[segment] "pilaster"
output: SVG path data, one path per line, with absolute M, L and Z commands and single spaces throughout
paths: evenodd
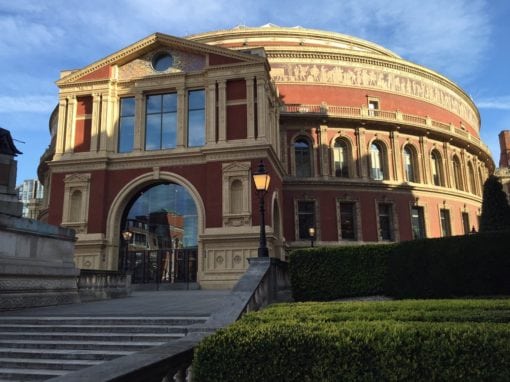
M 226 80 L 221 80 L 218 84 L 218 101 L 219 105 L 218 110 L 218 124 L 219 122 L 218 140 L 220 142 L 226 142 Z
M 177 113 L 178 121 L 177 125 L 176 146 L 178 148 L 182 148 L 187 146 L 188 131 L 187 126 L 187 108 L 186 91 L 184 86 L 177 88 Z
M 251 140 L 255 138 L 255 113 L 254 106 L 255 108 L 254 99 L 254 78 L 246 78 L 247 103 L 247 138 Z
M 267 107 L 266 86 L 266 79 L 257 77 L 257 105 L 258 111 L 257 109 L 258 121 L 258 134 L 257 138 L 266 138 L 267 132 L 267 110 L 266 112 Z
M 206 121 L 206 144 L 212 144 L 216 142 L 216 96 L 216 82 L 208 85 L 207 89 L 206 98 L 206 110 L 207 114 Z
M 140 92 L 135 94 L 135 119 L 134 134 L 133 151 L 138 152 L 142 151 L 145 145 L 145 138 L 143 126 L 144 126 L 144 111 L 145 107 L 144 102 L 144 95 Z
M 72 153 L 74 149 L 75 129 L 75 120 L 77 104 L 76 96 L 70 96 L 68 100 L 67 115 L 66 124 L 65 149 L 65 153 Z
M 99 93 L 94 93 L 93 95 L 92 116 L 91 135 L 90 152 L 94 152 L 98 151 L 99 147 L 100 137 L 100 107 L 101 97 Z
M 365 127 L 357 127 L 355 131 L 357 146 L 357 158 L 356 162 L 358 165 L 358 176 L 364 179 L 368 178 L 368 161 L 367 155 L 368 155 L 366 146 L 365 131 Z
M 56 155 L 61 155 L 65 150 L 65 144 L 67 133 L 67 121 L 66 117 L 67 113 L 67 99 L 61 98 L 59 101 L 58 122 L 56 146 L 55 151 Z
M 328 125 L 320 125 L 317 130 L 319 135 L 318 139 L 319 149 L 319 153 L 320 161 L 319 166 L 320 176 L 330 176 L 330 163 L 328 141 L 327 142 L 328 133 Z

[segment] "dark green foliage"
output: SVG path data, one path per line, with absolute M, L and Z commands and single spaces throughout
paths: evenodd
M 311 300 L 330 300 L 343 297 L 372 295 L 383 293 L 384 282 L 386 275 L 388 253 L 394 245 L 369 245 L 365 246 L 357 246 L 298 250 L 291 253 L 289 267 L 293 296 L 296 301 Z
M 482 234 L 404 242 L 395 246 L 389 256 L 387 279 L 386 294 L 399 298 L 422 298 L 493 295 L 510 295 L 510 256 L 508 252 L 508 240 L 510 233 L 502 231 Z
M 492 175 L 484 182 L 483 194 L 482 211 L 480 223 L 480 232 L 496 231 L 497 230 L 510 229 L 510 207 L 508 203 L 507 197 L 503 190 L 501 184 L 496 176 Z
M 258 313 L 246 315 L 242 320 L 204 340 L 196 349 L 193 371 L 195 381 L 421 381 L 510 381 L 510 333 L 509 320 L 510 304 L 509 300 L 479 301 L 433 301 L 429 300 L 368 303 L 312 303 L 277 306 Z M 503 323 L 492 323 L 491 316 L 498 316 Z M 409 317 L 409 313 L 420 316 L 418 321 Z M 390 320 L 382 317 L 386 312 L 390 315 Z M 434 319 L 427 320 L 427 313 Z

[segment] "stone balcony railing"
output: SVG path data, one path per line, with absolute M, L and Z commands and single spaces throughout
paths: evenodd
M 345 117 L 343 118 L 374 120 L 384 122 L 393 122 L 420 127 L 443 134 L 459 137 L 477 146 L 490 155 L 490 149 L 478 138 L 466 131 L 462 125 L 456 126 L 452 123 L 446 123 L 434 120 L 429 117 L 426 117 L 403 113 L 399 111 L 375 110 L 369 109 L 365 107 L 340 106 L 323 104 L 319 105 L 299 104 L 283 104 L 280 110 L 281 114 L 321 115 L 333 117 Z

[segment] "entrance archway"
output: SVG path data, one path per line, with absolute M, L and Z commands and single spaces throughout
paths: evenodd
M 152 184 L 142 189 L 130 200 L 125 209 L 120 224 L 120 228 L 125 245 L 120 249 L 118 269 L 131 272 L 133 283 L 186 282 L 196 282 L 197 272 L 197 211 L 194 201 L 185 188 L 175 183 L 162 182 L 157 184 Z
M 126 184 L 113 201 L 107 220 L 107 236 L 108 244 L 107 251 L 111 269 L 128 269 L 133 272 L 133 267 L 146 268 L 142 271 L 137 270 L 137 274 L 133 273 L 133 282 L 173 281 L 177 280 L 196 281 L 201 243 L 199 239 L 203 231 L 204 207 L 198 191 L 187 180 L 176 174 L 161 172 L 156 174 L 150 173 L 141 176 Z M 122 232 L 130 231 L 130 237 L 123 239 Z M 174 262 L 174 275 L 170 274 L 172 258 Z M 176 266 L 179 260 L 187 265 Z

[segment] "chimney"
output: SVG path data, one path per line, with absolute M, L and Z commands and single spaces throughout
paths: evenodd
M 510 130 L 504 130 L 499 133 L 500 151 L 501 151 L 499 165 L 500 168 L 510 168 Z

